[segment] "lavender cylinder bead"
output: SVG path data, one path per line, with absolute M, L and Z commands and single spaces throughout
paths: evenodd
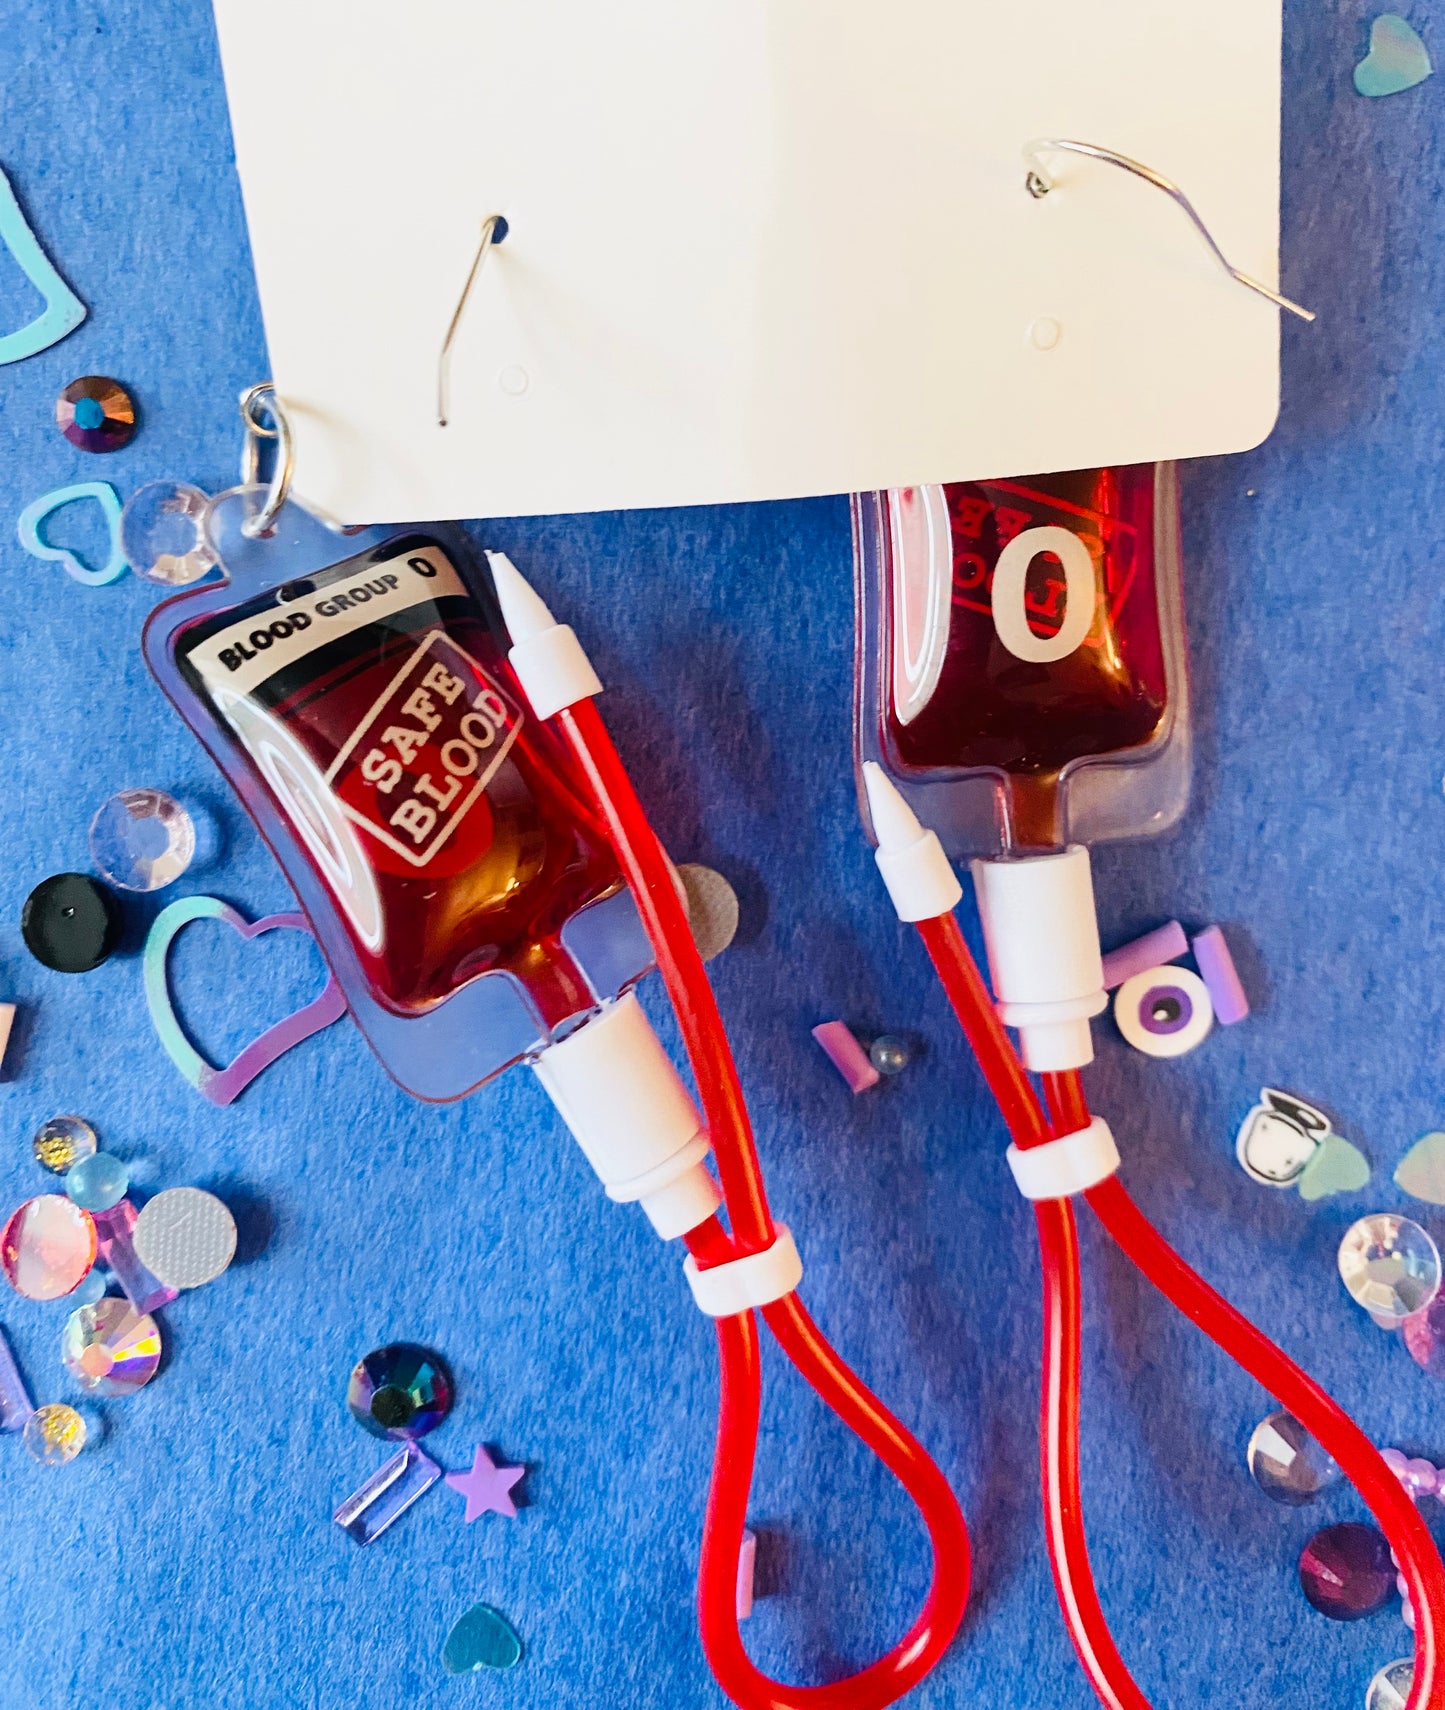
M 1179 922 L 1171 921 L 1147 934 L 1110 952 L 1103 957 L 1104 989 L 1112 990 L 1136 974 L 1172 962 L 1187 953 L 1189 946 L 1188 938 Z
M 1193 939 L 1192 947 L 1197 966 L 1209 992 L 1217 1021 L 1222 1025 L 1232 1025 L 1245 1019 L 1250 1014 L 1250 1007 L 1222 930 L 1218 925 L 1212 925 Z
M 841 1020 L 824 1022 L 812 1029 L 813 1037 L 855 1095 L 877 1084 L 881 1076 L 857 1039 Z

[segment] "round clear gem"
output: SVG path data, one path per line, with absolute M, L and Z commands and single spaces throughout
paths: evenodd
M 49 1466 L 60 1466 L 68 1463 L 80 1453 L 86 1443 L 87 1429 L 85 1421 L 75 1409 L 65 1404 L 51 1403 L 36 1409 L 24 1426 L 22 1435 L 25 1448 L 37 1461 Z
M 911 1055 L 907 1042 L 895 1036 L 885 1035 L 874 1040 L 869 1047 L 868 1055 L 873 1067 L 883 1076 L 892 1076 L 901 1073 L 908 1065 Z
M 1397 1659 L 1381 1668 L 1371 1680 L 1366 1693 L 1365 1710 L 1404 1710 L 1413 1684 L 1413 1657 Z
M 1338 1250 L 1338 1270 L 1351 1297 L 1381 1325 L 1392 1328 L 1430 1305 L 1440 1288 L 1442 1272 L 1439 1250 L 1431 1236 L 1419 1224 L 1396 1214 L 1380 1213 L 1362 1218 L 1347 1231 Z
M 78 1161 L 98 1151 L 98 1140 L 95 1130 L 85 1119 L 74 1115 L 60 1115 L 48 1119 L 37 1131 L 32 1142 L 35 1159 L 52 1174 L 63 1175 Z
M 89 829 L 90 852 L 100 872 L 123 890 L 151 892 L 171 883 L 186 870 L 196 851 L 195 827 L 184 807 L 167 793 L 153 789 L 127 789 L 109 798 L 98 810 Z
M 1247 1449 L 1248 1468 L 1258 1487 L 1272 1500 L 1288 1506 L 1305 1506 L 1341 1477 L 1337 1464 L 1293 1416 L 1282 1409 L 1266 1417 L 1254 1430 Z

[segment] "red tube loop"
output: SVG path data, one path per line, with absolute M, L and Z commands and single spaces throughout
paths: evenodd
M 1440 1646 L 1445 1612 L 1445 1569 L 1415 1505 L 1363 1432 L 1334 1400 L 1191 1269 L 1144 1216 L 1115 1175 L 1083 1196 L 1125 1255 L 1164 1296 L 1295 1416 L 1341 1467 L 1376 1519 L 1396 1554 L 1415 1614 L 1414 1679 L 1406 1710 L 1445 1710 L 1445 1672 L 1441 1668 Z M 1101 1701 L 1115 1710 L 1148 1710 L 1148 1703 L 1126 1670 L 1099 1605 L 1088 1561 L 1077 1472 L 1079 1318 L 1077 1253 L 1071 1207 L 1057 1200 L 1037 1205 L 1044 1273 L 1043 1489 L 1050 1554 L 1061 1609 L 1082 1664 Z M 1051 1137 L 1042 1109 L 1003 1029 L 956 921 L 950 914 L 917 925 L 947 994 L 1020 1149 Z M 1074 1072 L 1045 1078 L 1056 1134 L 1075 1132 L 1091 1120 L 1079 1077 Z
M 756 1669 L 743 1648 L 736 1613 L 737 1570 L 755 1456 L 761 1393 L 758 1333 L 752 1312 L 717 1320 L 721 1376 L 718 1436 L 704 1528 L 699 1577 L 699 1621 L 705 1652 L 722 1688 L 744 1710 L 882 1710 L 916 1685 L 938 1662 L 962 1621 L 970 1580 L 970 1550 L 963 1516 L 949 1486 L 923 1448 L 837 1356 L 793 1293 L 764 1309 L 764 1317 L 784 1353 L 818 1394 L 897 1477 L 922 1514 L 933 1552 L 934 1576 L 924 1607 L 905 1636 L 885 1655 L 853 1677 L 810 1688 L 779 1684 Z M 775 1235 L 742 1091 L 722 1022 L 667 860 L 596 709 L 584 700 L 556 717 L 598 803 L 614 849 L 636 900 L 681 1029 L 696 1081 L 733 1232 L 729 1237 L 715 1217 L 689 1234 L 686 1245 L 703 1268 L 770 1246 Z

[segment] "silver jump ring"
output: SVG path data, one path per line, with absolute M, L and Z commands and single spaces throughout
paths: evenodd
M 1073 153 L 1122 169 L 1165 193 L 1181 209 L 1224 270 L 1237 282 L 1281 309 L 1306 321 L 1316 320 L 1314 313 L 1234 266 L 1225 256 L 1218 243 L 1186 194 L 1176 183 L 1147 165 L 1116 151 L 1083 141 L 1059 138 L 1039 138 L 1028 142 L 1022 151 L 1026 168 L 1025 187 L 1032 198 L 1042 199 L 1053 191 L 1055 184 L 1041 157 L 1048 152 Z
M 276 448 L 269 487 L 260 510 L 242 523 L 242 533 L 251 539 L 268 534 L 290 491 L 295 465 L 294 439 L 289 419 L 280 402 L 272 382 L 265 381 L 248 388 L 240 398 L 240 413 L 246 430 L 241 461 L 241 484 L 247 488 L 259 485 L 261 440 L 275 440 Z M 262 406 L 270 419 L 269 425 L 257 416 L 257 405 Z

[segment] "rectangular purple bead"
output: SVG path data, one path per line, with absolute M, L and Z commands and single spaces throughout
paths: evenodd
M 1103 956 L 1104 984 L 1106 990 L 1112 990 L 1133 976 L 1154 967 L 1165 965 L 1188 953 L 1189 941 L 1179 921 L 1170 922 Z
M 426 1455 L 414 1441 L 410 1441 L 395 1455 L 388 1460 L 355 1492 L 342 1502 L 332 1519 L 360 1545 L 368 1544 L 384 1531 L 441 1476 L 441 1468 Z
M 1193 939 L 1193 951 L 1200 974 L 1209 992 L 1217 1021 L 1223 1025 L 1232 1025 L 1245 1019 L 1250 1014 L 1250 1006 L 1221 928 L 1214 924 Z
M 122 1199 L 109 1210 L 92 1214 L 98 1236 L 98 1262 L 113 1273 L 131 1304 L 138 1313 L 148 1314 L 176 1299 L 179 1291 L 160 1282 L 136 1256 L 130 1237 L 137 1221 L 137 1212 L 129 1199 Z
M 20 1430 L 35 1409 L 5 1333 L 0 1328 L 0 1431 L 7 1432 Z

